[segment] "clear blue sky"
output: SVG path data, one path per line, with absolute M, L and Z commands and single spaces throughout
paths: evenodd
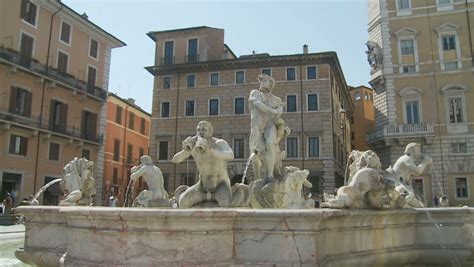
M 153 76 L 143 68 L 154 64 L 154 43 L 146 34 L 146 32 L 198 26 L 207 26 L 225 29 L 225 42 L 237 56 L 250 53 L 254 50 L 258 53 L 266 52 L 275 55 L 301 53 L 303 44 L 309 44 L 309 52 L 336 51 L 348 85 L 367 85 L 369 78 L 369 66 L 366 59 L 365 44 L 368 38 L 367 27 L 367 0 L 324 0 L 300 1 L 296 0 L 276 1 L 257 0 L 227 1 L 220 0 L 192 1 L 112 0 L 62 0 L 69 6 L 81 14 L 86 11 L 90 20 L 126 43 L 127 46 L 113 50 L 112 57 L 109 91 L 113 92 L 124 98 L 132 97 L 136 99 L 136 104 L 151 113 L 153 81 Z

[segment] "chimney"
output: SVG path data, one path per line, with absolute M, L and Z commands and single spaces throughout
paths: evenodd
M 303 54 L 308 54 L 308 45 L 306 44 L 304 45 L 303 46 Z

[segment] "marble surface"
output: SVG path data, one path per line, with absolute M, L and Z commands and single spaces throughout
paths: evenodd
M 16 252 L 21 260 L 46 266 L 58 266 L 60 257 L 67 251 L 64 260 L 64 266 L 90 265 L 167 266 L 198 265 L 265 265 L 348 266 L 353 264 L 368 265 L 451 264 L 454 259 L 457 263 L 474 264 L 474 208 L 403 209 L 378 211 L 368 210 L 301 209 L 290 210 L 276 209 L 237 209 L 225 208 L 203 209 L 151 209 L 129 208 L 87 207 L 38 207 L 29 206 L 18 208 L 27 217 L 24 249 Z

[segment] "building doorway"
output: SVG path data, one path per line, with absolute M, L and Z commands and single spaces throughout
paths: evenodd
M 21 181 L 22 175 L 17 173 L 12 173 L 4 172 L 2 176 L 1 185 L 1 193 L 0 198 L 4 199 L 7 193 L 11 193 L 15 206 L 19 201 L 19 194 L 21 187 Z

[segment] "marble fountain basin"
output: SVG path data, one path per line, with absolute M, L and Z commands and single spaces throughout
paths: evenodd
M 227 265 L 328 266 L 346 266 L 358 264 L 362 266 L 403 265 L 438 265 L 445 266 L 462 265 L 471 266 L 474 262 L 474 208 L 432 208 L 387 210 L 381 211 L 363 210 L 307 209 L 306 210 L 213 208 L 209 209 L 150 209 L 128 208 L 89 207 L 23 206 L 17 209 L 26 217 L 26 230 L 24 246 L 16 251 L 16 256 L 24 262 L 41 266 L 81 266 L 152 266 Z

